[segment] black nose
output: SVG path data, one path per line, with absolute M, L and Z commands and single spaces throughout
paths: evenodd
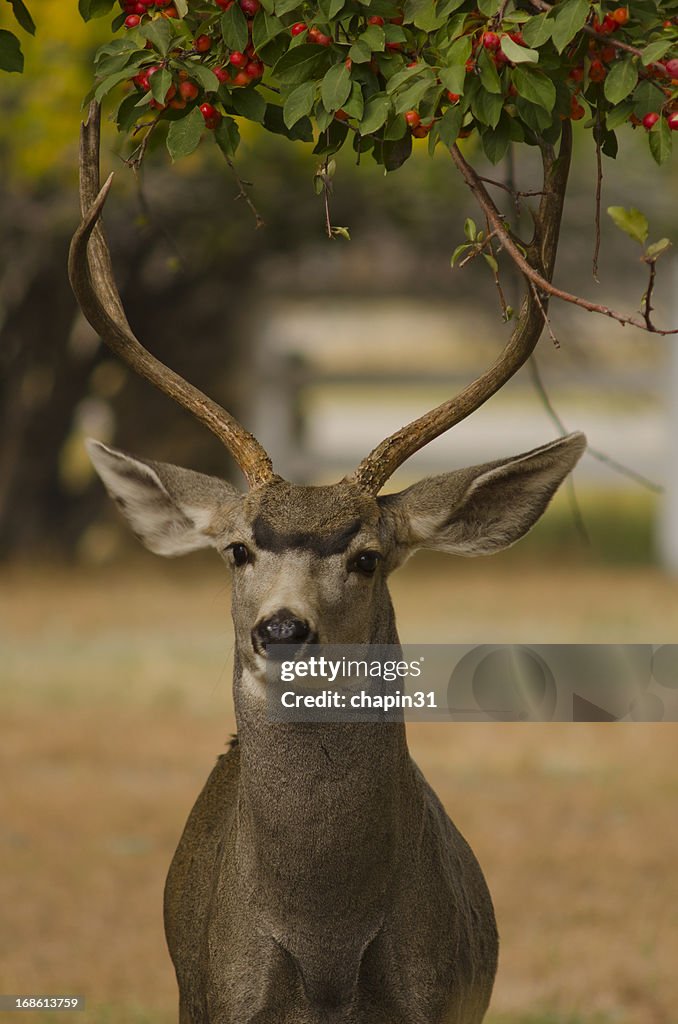
M 313 640 L 313 633 L 310 625 L 307 621 L 300 619 L 287 609 L 281 609 L 273 615 L 260 621 L 251 633 L 255 649 L 265 651 L 269 645 L 280 644 L 298 646 Z

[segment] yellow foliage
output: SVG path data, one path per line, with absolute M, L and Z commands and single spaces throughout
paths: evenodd
M 0 149 L 3 153 L 5 173 L 13 187 L 23 184 L 33 187 L 38 184 L 74 179 L 77 166 L 77 143 L 82 101 L 92 83 L 92 57 L 97 47 L 110 36 L 110 16 L 85 24 L 79 16 L 75 0 L 67 4 L 60 0 L 34 0 L 29 6 L 36 22 L 37 33 L 33 38 L 17 28 L 25 58 L 25 74 L 3 74 L 1 86 L 5 101 L 0 127 Z

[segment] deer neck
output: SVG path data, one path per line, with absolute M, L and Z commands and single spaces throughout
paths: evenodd
M 274 926 L 308 934 L 321 927 L 330 936 L 335 922 L 358 918 L 366 928 L 378 926 L 383 901 L 394 873 L 414 793 L 414 779 L 403 723 L 275 723 L 269 719 L 264 700 L 254 705 L 246 676 L 236 657 L 235 693 L 240 749 L 237 854 L 239 877 L 248 894 Z M 388 613 L 374 632 L 374 643 L 399 643 L 390 600 Z

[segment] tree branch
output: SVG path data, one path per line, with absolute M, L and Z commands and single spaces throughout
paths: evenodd
M 522 253 L 476 171 L 468 164 L 455 142 L 450 151 L 454 162 L 482 210 L 490 221 L 493 229 L 502 242 L 505 250 L 528 280 L 532 282 L 540 292 L 550 295 L 582 308 L 608 317 L 624 325 L 629 325 L 664 336 L 672 335 L 678 333 L 678 329 L 662 330 L 632 315 L 624 315 L 604 305 L 591 302 L 581 297 L 555 287 L 545 275 Z M 537 221 L 543 224 L 547 223 L 542 212 L 549 195 L 543 194 Z M 563 124 L 563 134 L 567 133 L 571 136 L 571 126 L 566 120 Z

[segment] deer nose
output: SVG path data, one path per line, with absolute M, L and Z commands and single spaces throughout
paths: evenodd
M 299 646 L 307 642 L 313 642 L 315 635 L 309 623 L 305 620 L 298 618 L 294 613 L 287 609 L 281 609 L 271 616 L 261 620 L 252 631 L 252 638 L 255 649 L 265 651 L 269 645 L 280 644 Z

